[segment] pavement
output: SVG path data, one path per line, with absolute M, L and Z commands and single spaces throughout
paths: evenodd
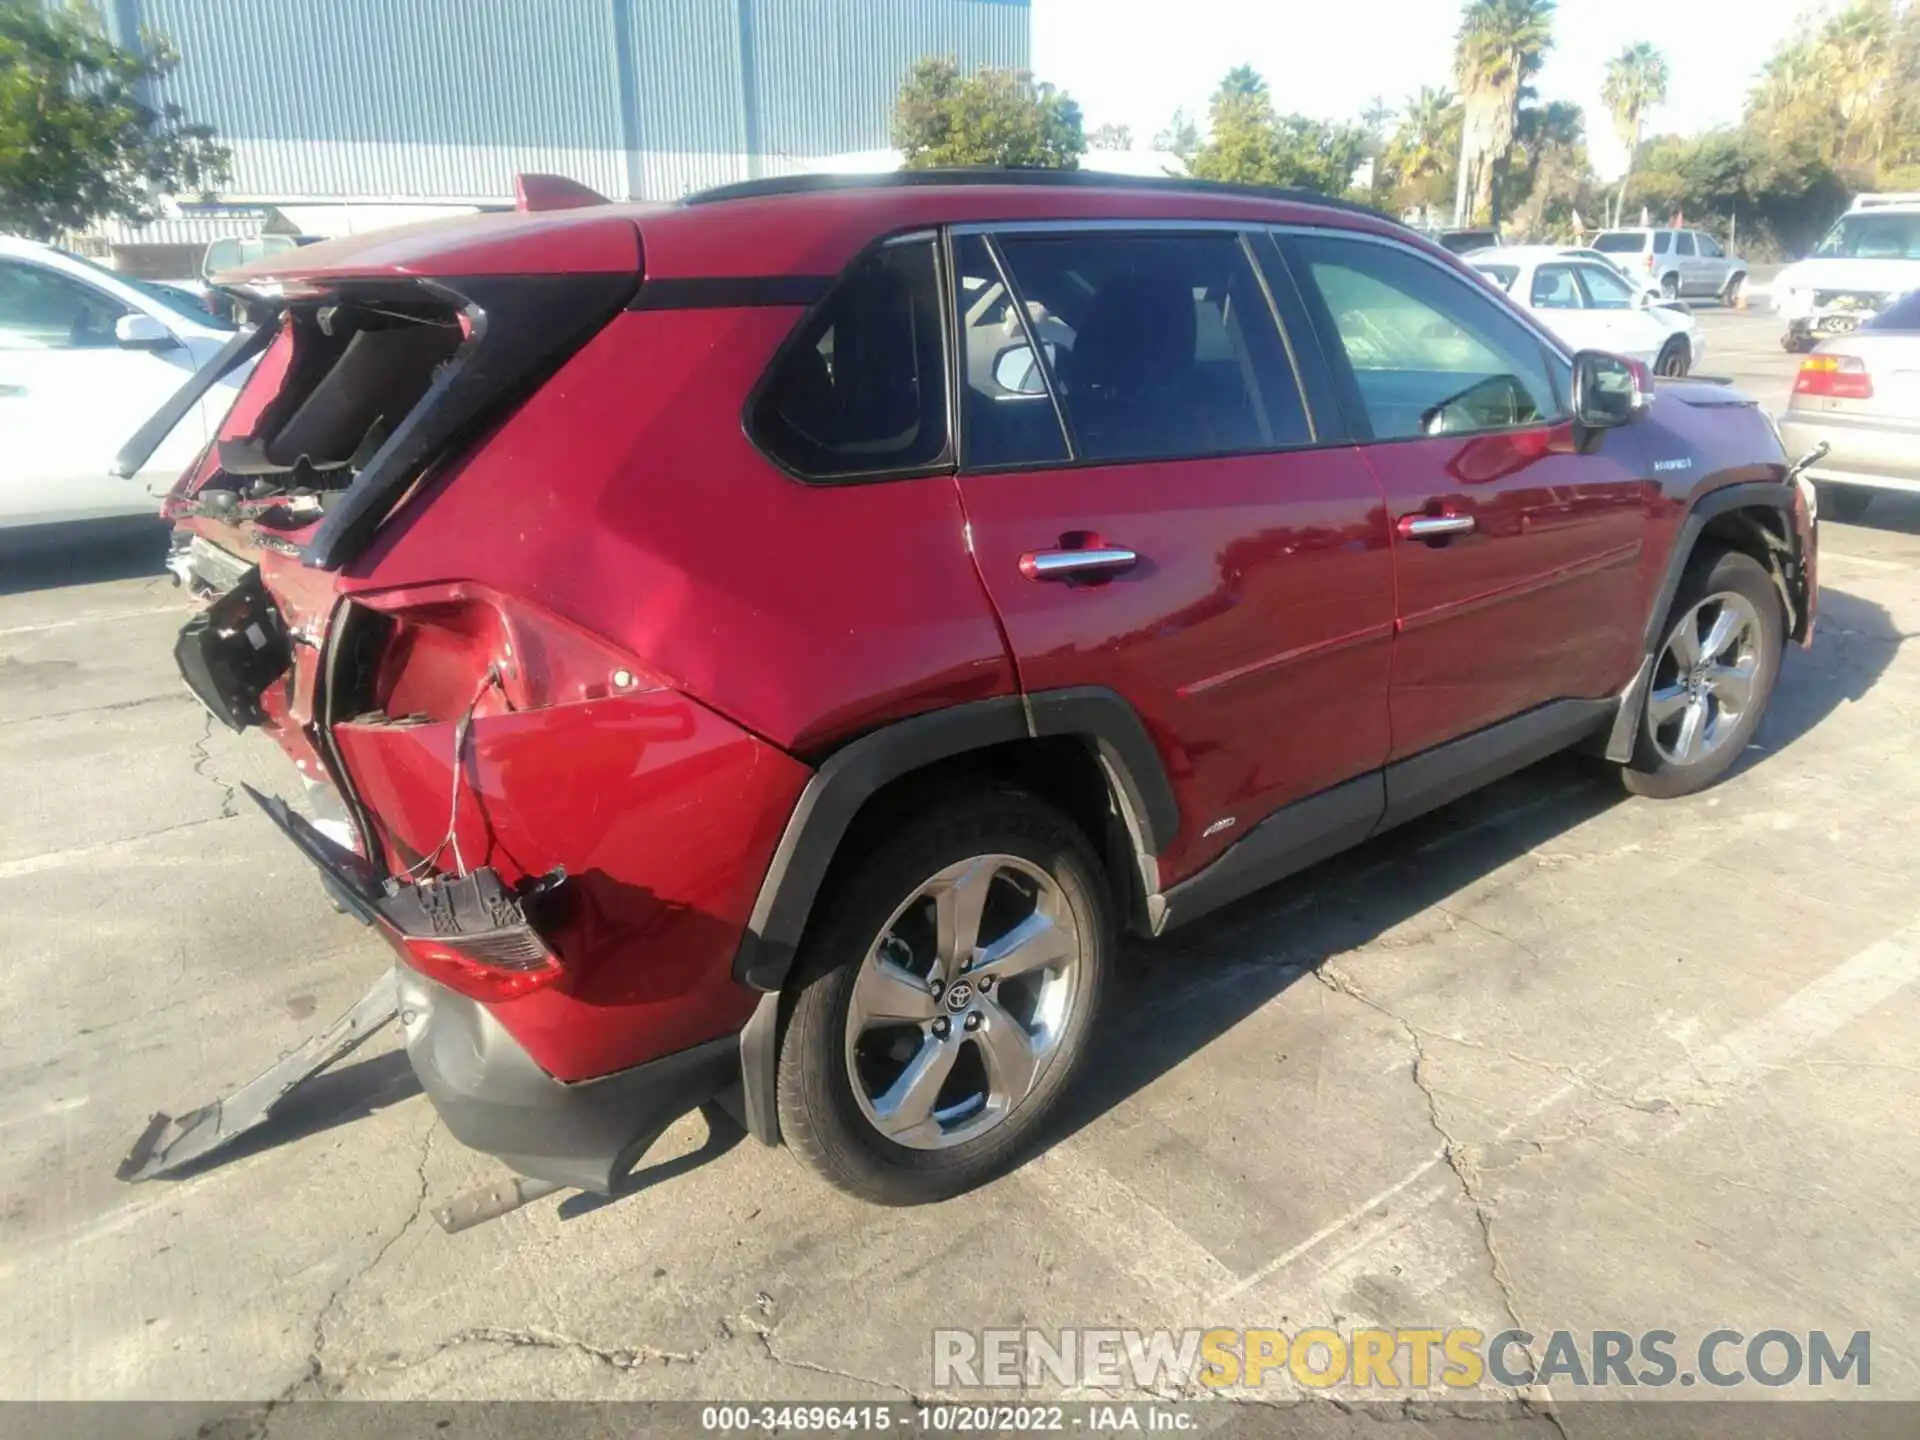
M 431 1205 L 501 1174 L 441 1131 L 399 1053 L 378 1043 L 305 1092 L 230 1158 L 183 1179 L 123 1185 L 112 1172 L 153 1110 L 179 1111 L 236 1086 L 349 1006 L 391 960 L 383 946 L 327 905 L 306 867 L 235 787 L 286 788 L 285 765 L 265 742 L 214 727 L 174 679 L 169 646 L 187 608 L 144 548 L 0 564 L 0 912 L 8 931 L 0 1019 L 0 1398 L 15 1399 L 926 1397 L 933 1327 L 1435 1326 L 1626 1331 L 1872 1331 L 1870 1396 L 1919 1399 L 1919 1115 L 1920 808 L 1920 655 L 1920 503 L 1894 499 L 1857 526 L 1825 526 L 1818 643 L 1789 657 L 1770 714 L 1736 773 L 1704 796 L 1664 803 L 1627 799 L 1607 773 L 1568 757 L 1550 761 L 1165 940 L 1130 946 L 1097 1071 L 1059 1140 L 1017 1174 L 940 1208 L 869 1209 L 814 1182 L 791 1158 L 689 1117 L 620 1200 L 549 1199 L 456 1237 L 436 1228 Z M 1792 371 L 1767 315 L 1707 313 L 1712 368 L 1783 404 Z

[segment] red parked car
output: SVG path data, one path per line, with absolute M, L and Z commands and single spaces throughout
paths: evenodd
M 1813 514 L 1768 418 L 1727 387 L 1658 382 L 1633 363 L 1564 347 L 1440 248 L 1372 213 L 1312 197 L 1190 184 L 999 172 L 751 182 L 664 207 L 585 205 L 441 222 L 283 252 L 229 278 L 269 321 L 235 339 L 224 364 L 260 358 L 218 441 L 172 494 L 177 572 L 213 599 L 180 638 L 182 673 L 216 717 L 271 733 L 306 783 L 297 805 L 264 801 L 337 898 L 393 943 L 410 1058 L 451 1133 L 537 1179 L 609 1191 L 674 1117 L 716 1098 L 850 1192 L 891 1204 L 948 1197 L 1014 1162 L 1102 1043 L 1095 1020 L 1121 930 L 1153 936 L 1566 746 L 1604 753 L 1639 794 L 1677 796 L 1713 782 L 1741 753 L 1767 705 L 1787 639 L 1809 640 L 1816 594 Z

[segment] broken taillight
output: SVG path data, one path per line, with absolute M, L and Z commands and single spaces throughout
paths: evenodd
M 391 939 L 407 963 L 420 973 L 474 999 L 489 1003 L 511 999 L 554 983 L 566 973 L 562 961 L 532 923 L 526 907 L 553 895 L 565 882 L 565 871 L 554 871 L 514 894 L 490 867 L 482 867 L 462 876 L 434 875 L 398 888 L 379 905 L 381 918 L 392 927 Z
M 483 716 L 496 707 L 525 711 L 657 689 L 663 685 L 620 649 L 531 604 L 463 581 L 355 597 L 356 605 L 378 613 L 388 622 L 383 635 L 367 637 L 373 664 L 362 673 L 357 691 L 337 698 L 336 714 L 347 719 L 370 711 L 451 723 L 475 706 L 491 672 L 499 678 L 499 697 L 481 704 L 475 713 Z
M 1874 397 L 1873 383 L 1864 360 L 1859 356 L 1843 354 L 1812 354 L 1803 360 L 1795 382 L 1794 394 L 1824 398 L 1867 400 Z
M 407 936 L 397 939 L 406 962 L 423 975 L 482 1003 L 509 1000 L 549 985 L 566 973 L 558 958 L 541 943 L 536 950 L 513 942 L 501 947 L 486 937 L 456 939 Z

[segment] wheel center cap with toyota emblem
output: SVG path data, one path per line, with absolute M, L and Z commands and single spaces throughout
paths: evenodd
M 944 993 L 943 1000 L 948 1011 L 957 1014 L 965 1010 L 974 997 L 974 985 L 969 981 L 961 979 L 953 982 Z

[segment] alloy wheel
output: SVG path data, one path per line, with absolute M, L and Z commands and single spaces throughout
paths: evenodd
M 941 1149 L 978 1138 L 1006 1120 L 1036 1087 L 1053 1059 L 1071 1018 L 1084 941 L 1062 888 L 1039 867 L 1013 855 L 975 856 L 947 867 L 921 885 L 895 912 L 863 960 L 851 993 L 845 1039 L 847 1069 L 860 1111 L 881 1135 L 909 1149 Z
M 1670 632 L 1656 669 L 1647 704 L 1649 730 L 1654 747 L 1665 762 L 1681 767 L 1701 763 L 1728 744 L 1753 701 L 1764 641 L 1760 616 L 1748 598 L 1729 590 L 1707 596 L 1681 616 Z

